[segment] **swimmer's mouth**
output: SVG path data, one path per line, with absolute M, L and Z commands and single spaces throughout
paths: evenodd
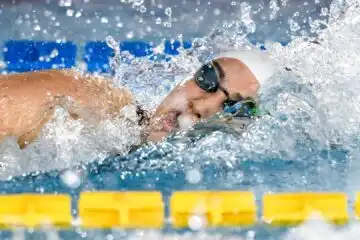
M 161 122 L 162 128 L 162 130 L 170 133 L 170 132 L 174 131 L 174 130 L 179 128 L 178 117 L 181 114 L 178 112 L 170 112 L 163 118 Z

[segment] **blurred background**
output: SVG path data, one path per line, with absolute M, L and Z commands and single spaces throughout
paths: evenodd
M 327 21 L 331 0 L 254 0 L 250 1 L 228 0 L 12 0 L 1 0 L 0 16 L 1 40 L 14 39 L 28 39 L 45 40 L 64 39 L 79 42 L 93 40 L 103 40 L 110 35 L 119 40 L 143 39 L 157 41 L 163 38 L 177 38 L 181 37 L 185 40 L 210 34 L 215 29 L 224 29 L 233 27 L 234 21 L 241 22 L 248 27 L 253 28 L 247 37 L 257 41 L 269 40 L 276 41 L 288 41 L 296 35 L 312 34 L 313 28 L 318 26 L 322 20 Z M 338 1 L 340 5 L 343 1 Z

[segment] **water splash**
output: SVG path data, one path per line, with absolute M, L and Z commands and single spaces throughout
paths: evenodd
M 38 139 L 24 150 L 20 150 L 16 142 L 16 138 L 10 138 L 0 144 L 1 151 L 0 158 L 1 165 L 0 178 L 3 179 L 13 175 L 19 175 L 33 171 L 45 171 L 55 169 L 61 169 L 92 161 L 99 161 L 111 154 L 117 153 L 126 154 L 132 145 L 136 145 L 140 144 L 140 139 L 141 129 L 131 121 L 121 118 L 113 120 L 107 120 L 98 125 L 94 125 L 82 120 L 73 120 L 63 108 L 58 108 L 54 117 L 43 129 Z
M 241 138 L 222 129 L 207 132 L 194 138 L 184 138 L 173 136 L 163 143 L 151 144 L 142 148 L 128 161 L 119 164 L 116 158 L 111 160 L 120 166 L 117 170 L 124 170 L 119 177 L 124 182 L 129 175 L 135 179 L 144 172 L 160 171 L 171 174 L 173 169 L 188 173 L 187 178 L 188 183 L 195 188 L 216 187 L 226 188 L 249 187 L 257 191 L 296 189 L 338 189 L 349 191 L 358 189 L 356 182 L 359 169 L 358 161 L 360 155 L 358 150 L 360 123 L 358 68 L 359 36 L 359 9 L 357 1 L 335 1 L 329 11 L 330 19 L 328 23 L 315 22 L 312 18 L 313 32 L 319 34 L 316 38 L 303 34 L 303 38 L 295 39 L 287 48 L 276 44 L 265 44 L 272 57 L 279 65 L 279 71 L 262 90 L 261 97 L 263 111 L 270 113 L 249 125 L 245 132 L 241 132 Z M 50 155 L 55 160 L 51 168 L 68 166 L 74 159 L 87 160 L 99 160 L 105 155 L 113 151 L 126 153 L 129 145 L 137 142 L 136 138 L 130 138 L 137 129 L 133 129 L 127 133 L 123 131 L 129 127 L 124 122 L 106 123 L 98 129 L 84 127 L 80 122 L 65 124 L 62 120 L 64 116 L 60 115 L 46 129 L 41 140 L 25 153 L 15 151 L 14 141 L 10 140 L 2 145 L 2 165 L 3 177 L 45 167 Z M 229 22 L 222 27 L 213 31 L 208 37 L 195 39 L 195 48 L 190 51 L 184 51 L 171 62 L 154 63 L 144 59 L 135 59 L 129 66 L 120 62 L 115 64 L 118 79 L 136 94 L 137 98 L 150 108 L 154 107 L 168 91 L 213 54 L 228 48 L 239 46 L 251 47 L 243 37 L 251 33 L 251 25 L 247 31 L 242 22 Z M 290 231 L 283 239 L 314 239 L 320 230 L 322 236 L 336 239 L 351 238 L 358 235 L 358 225 L 353 224 L 342 230 L 311 222 Z M 187 239 L 197 238 L 208 239 L 224 239 L 224 234 L 192 233 L 168 235 L 156 232 L 152 238 Z M 252 239 L 261 234 L 261 230 L 252 230 L 243 237 L 232 236 L 236 239 Z M 149 236 L 138 230 L 131 238 L 141 239 Z M 172 188 L 179 187 L 179 183 L 168 181 L 163 188 Z M 203 170 L 204 166 L 213 166 L 216 171 L 209 175 Z M 99 163 L 99 176 L 103 173 L 109 165 Z M 284 174 L 287 164 L 294 166 L 288 175 Z M 295 26 L 301 26 L 295 15 L 291 22 Z M 336 155 L 343 149 L 347 150 L 345 157 Z M 98 234 L 83 233 L 82 237 L 92 237 Z M 350 163 L 345 168 L 340 162 Z M 78 152 L 73 151 L 73 144 Z M 146 102 L 150 97 L 151 103 Z

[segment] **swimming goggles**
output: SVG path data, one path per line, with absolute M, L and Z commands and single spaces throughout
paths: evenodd
M 225 74 L 219 63 L 214 60 L 204 65 L 196 72 L 194 77 L 197 85 L 206 92 L 213 93 L 219 89 L 223 92 L 227 99 L 223 102 L 223 109 L 225 113 L 230 114 L 234 117 L 250 117 L 248 118 L 254 117 L 258 115 L 258 111 L 257 104 L 255 100 L 251 98 L 242 98 L 236 101 L 229 98 L 229 94 L 228 91 L 220 86 L 219 81 L 224 78 Z

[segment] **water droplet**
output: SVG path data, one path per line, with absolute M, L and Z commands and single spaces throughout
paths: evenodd
M 203 229 L 206 225 L 207 222 L 205 217 L 200 215 L 195 215 L 190 217 L 189 216 L 188 222 L 189 228 L 196 231 L 199 230 Z
M 134 5 L 132 6 L 139 6 L 143 4 L 144 2 L 144 0 L 133 0 L 132 4 Z
M 117 23 L 117 27 L 120 28 L 124 27 L 123 26 L 123 24 L 124 23 L 121 22 Z
M 82 16 L 82 14 L 79 10 L 75 15 L 76 18 L 78 18 Z
M 327 16 L 329 12 L 328 8 L 321 8 L 321 12 L 320 16 Z
M 231 6 L 236 6 L 237 2 L 236 4 L 236 1 L 232 1 L 231 4 Z
M 255 231 L 251 230 L 249 231 L 248 231 L 246 235 L 247 235 L 246 238 L 248 240 L 254 240 L 255 238 Z
M 80 70 L 85 71 L 87 70 L 87 64 L 83 61 L 82 61 L 78 63 L 78 66 Z
M 172 9 L 170 7 L 166 7 L 165 10 L 166 11 L 164 11 L 167 16 L 171 17 L 172 13 Z
M 34 28 L 35 31 L 40 31 L 41 29 L 42 28 L 38 25 L 35 25 Z
M 145 6 L 141 5 L 139 9 L 139 10 L 141 13 L 145 13 L 147 10 Z
M 108 23 L 108 18 L 104 17 L 101 18 L 101 23 L 105 23 L 104 24 Z
M 61 179 L 68 187 L 73 188 L 78 188 L 80 186 L 81 182 L 81 180 L 77 173 L 73 172 L 69 170 L 68 170 L 61 175 Z
M 106 240 L 114 240 L 114 236 L 111 234 L 107 234 L 106 236 Z
M 281 4 L 282 6 L 286 6 L 288 1 L 289 0 L 281 0 Z
M 214 10 L 214 15 L 217 15 L 215 16 L 220 15 L 221 11 L 220 9 L 216 8 Z
M 56 49 L 55 49 L 51 52 L 50 57 L 50 58 L 54 58 L 58 56 L 59 55 L 59 51 Z
M 44 11 L 44 16 L 49 17 L 52 15 L 52 12 L 47 10 Z
M 113 49 L 116 49 L 118 45 L 117 41 L 111 36 L 107 36 L 106 38 L 106 42 L 109 47 Z
M 133 38 L 134 37 L 134 33 L 132 31 L 128 33 L 127 33 L 126 37 L 129 39 Z
M 70 7 L 72 4 L 72 0 L 60 0 L 59 2 L 59 6 L 62 7 Z
M 172 27 L 172 23 L 170 22 L 165 22 L 163 23 L 164 27 L 171 28 Z
M 65 0 L 65 2 L 64 6 L 66 7 L 70 7 L 72 5 L 72 1 L 70 0 Z
M 156 18 L 155 24 L 156 23 L 157 24 L 161 24 L 162 21 L 160 17 Z
M 186 175 L 186 177 L 187 181 L 191 184 L 196 184 L 200 182 L 202 178 L 202 174 L 197 169 L 193 169 L 189 171 L 188 171 Z
M 74 14 L 74 10 L 70 9 L 69 8 L 66 12 L 66 14 L 67 16 L 72 17 Z
M 4 61 L 0 60 L 0 68 L 2 68 L 2 69 L 6 67 L 6 63 Z
M 23 24 L 23 21 L 21 17 L 20 17 L 16 19 L 15 22 L 16 24 L 21 25 Z
M 276 17 L 277 13 L 280 9 L 280 8 L 277 3 L 277 0 L 271 0 L 269 4 L 269 8 L 273 11 L 271 11 L 269 16 L 270 20 L 274 19 Z
M 298 31 L 299 29 L 300 31 L 300 27 L 298 23 L 292 19 L 288 19 L 290 20 L 288 22 L 290 26 L 290 30 L 294 32 Z

